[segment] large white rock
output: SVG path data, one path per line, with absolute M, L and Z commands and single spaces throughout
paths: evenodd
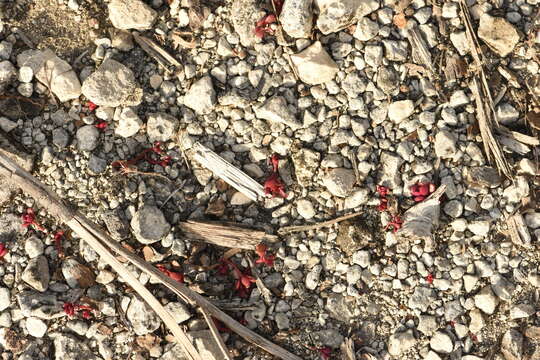
M 478 31 L 478 36 L 498 54 L 503 57 L 506 56 L 512 52 L 519 41 L 519 35 L 515 27 L 504 18 L 497 17 L 493 17 L 486 13 L 481 16 Z
M 62 102 L 78 98 L 81 94 L 81 84 L 76 74 L 68 63 L 57 56 L 54 52 L 49 49 L 42 50 L 28 50 L 18 56 L 17 60 L 19 67 L 26 66 L 30 67 L 38 80 L 49 88 L 58 99 Z
M 216 103 L 216 94 L 210 76 L 205 76 L 194 83 L 193 83 L 184 98 L 184 104 L 193 110 L 198 114 L 204 115 L 210 113 L 214 107 Z
M 414 102 L 411 100 L 403 100 L 399 101 L 392 102 L 388 107 L 388 116 L 393 122 L 398 123 L 406 119 L 413 114 L 414 110 Z
M 348 169 L 344 168 L 335 168 L 329 170 L 323 178 L 323 185 L 327 188 L 329 192 L 338 197 L 346 197 L 351 191 L 356 181 L 356 178 L 353 170 Z
M 399 356 L 404 352 L 412 348 L 416 344 L 416 340 L 413 333 L 411 329 L 407 330 L 408 331 L 393 334 L 389 339 L 388 344 L 388 351 L 390 355 L 395 356 Z
M 108 4 L 109 16 L 111 22 L 115 28 L 127 30 L 128 29 L 137 29 L 142 30 L 151 28 L 157 16 L 157 12 L 140 0 L 113 0 Z
M 454 156 L 457 150 L 456 137 L 451 133 L 447 130 L 440 130 L 435 137 L 435 141 L 434 146 L 436 155 L 441 158 L 450 158 Z
M 124 65 L 112 59 L 106 59 L 95 72 L 88 76 L 84 81 L 82 87 L 82 93 L 91 101 L 95 104 L 101 106 L 115 107 L 120 106 L 137 106 L 142 100 L 142 89 L 137 82 L 132 71 Z
M 317 26 L 322 33 L 326 35 L 341 30 L 354 22 L 354 20 L 367 15 L 379 8 L 379 1 L 375 0 L 317 0 L 316 3 L 319 10 L 319 15 L 317 21 Z
M 299 78 L 304 82 L 310 85 L 315 85 L 324 83 L 333 79 L 338 71 L 338 66 L 322 46 L 322 44 L 318 41 L 313 44 L 298 54 L 291 55 L 291 59 L 295 67 L 296 67 Z
M 307 38 L 310 36 L 312 29 L 313 17 L 312 4 L 313 0 L 286 0 L 279 18 L 285 32 L 290 36 L 296 38 Z

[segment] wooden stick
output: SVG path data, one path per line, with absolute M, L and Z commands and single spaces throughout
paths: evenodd
M 218 345 L 224 357 L 224 360 L 232 360 L 229 353 L 225 343 L 224 342 L 214 322 L 214 321 L 210 315 L 205 309 L 201 307 L 200 310 L 208 325 L 210 330 Z
M 251 269 L 251 274 L 255 277 L 256 281 L 256 285 L 264 299 L 268 306 L 271 304 L 271 297 L 272 293 L 270 291 L 266 286 L 260 276 L 260 274 L 252 257 L 248 254 L 246 256 Z
M 103 245 L 88 229 L 84 224 L 78 221 L 78 216 L 68 209 L 63 203 L 38 181 L 9 159 L 2 153 L 0 153 L 0 174 L 4 176 L 7 180 L 35 198 L 38 203 L 48 210 L 52 214 L 57 216 L 86 242 L 100 255 L 102 259 L 110 265 L 148 304 L 153 309 L 172 332 L 179 343 L 184 349 L 189 358 L 193 360 L 203 360 L 198 352 L 185 333 L 178 325 L 172 316 L 140 281 L 137 277 L 118 261 L 116 257 L 107 249 Z
M 240 226 L 236 223 L 212 221 L 195 221 L 189 220 L 179 224 L 180 229 L 190 238 L 220 246 L 231 248 L 237 248 L 249 250 L 254 250 L 256 246 L 262 242 L 268 242 L 272 243 L 277 241 L 277 237 L 273 235 L 269 235 L 265 232 L 248 228 L 244 226 Z
M 349 338 L 345 338 L 343 342 L 340 347 L 342 360 L 356 360 L 356 357 L 354 352 L 354 348 L 353 341 Z
M 323 227 L 328 227 L 339 222 L 352 218 L 359 216 L 363 214 L 363 212 L 357 212 L 350 214 L 346 215 L 330 220 L 310 225 L 294 226 L 285 227 L 278 230 L 278 233 L 282 235 L 297 232 L 307 231 L 317 229 Z
M 222 322 L 229 328 L 248 341 L 283 360 L 302 360 L 301 358 L 291 353 L 240 324 L 202 296 L 188 288 L 183 284 L 171 279 L 139 257 L 127 250 L 97 225 L 81 214 L 70 209 L 51 191 L 31 175 L 17 165 L 5 155 L 0 152 L 0 175 L 4 175 L 6 179 L 36 199 L 38 203 L 60 221 L 66 223 L 75 219 L 90 233 L 102 243 L 109 247 L 116 253 L 129 261 L 138 268 L 148 274 L 156 281 L 160 282 L 191 305 L 196 304 L 202 307 L 214 317 Z

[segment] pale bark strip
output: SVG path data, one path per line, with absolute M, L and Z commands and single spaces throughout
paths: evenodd
M 323 227 L 328 227 L 340 222 L 362 215 L 365 212 L 358 212 L 338 217 L 334 219 L 322 222 L 309 225 L 293 226 L 284 227 L 278 230 L 278 233 L 282 235 L 291 233 L 298 232 L 313 230 Z
M 205 309 L 201 307 L 200 310 L 208 325 L 210 330 L 224 357 L 224 360 L 232 360 L 232 359 L 229 354 L 228 350 L 211 316 Z
M 229 328 L 245 339 L 281 359 L 286 360 L 303 360 L 300 358 L 245 327 L 222 311 L 202 296 L 188 288 L 183 284 L 171 279 L 139 257 L 126 249 L 104 231 L 96 224 L 77 212 L 70 210 L 53 192 L 49 190 L 40 182 L 27 172 L 22 169 L 6 156 L 0 152 L 0 175 L 5 176 L 7 180 L 14 184 L 37 201 L 41 207 L 45 208 L 50 214 L 57 217 L 60 222 L 68 223 L 76 220 L 88 232 L 119 255 L 125 258 L 138 268 L 148 274 L 155 280 L 163 284 L 176 294 L 191 304 L 196 304 L 202 307 L 214 317 L 222 322 Z

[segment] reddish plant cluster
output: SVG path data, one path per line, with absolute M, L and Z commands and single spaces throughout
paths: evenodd
M 258 264 L 264 264 L 269 267 L 273 266 L 275 260 L 275 256 L 271 254 L 267 254 L 268 249 L 266 245 L 261 243 L 256 246 L 256 252 L 259 257 L 255 262 Z
M 432 193 L 436 190 L 436 188 L 435 184 L 431 183 L 419 183 L 412 185 L 410 188 L 411 195 L 413 196 L 413 200 L 416 202 L 420 202 L 424 200 Z
M 321 347 L 323 348 L 318 348 L 317 350 L 319 353 L 322 359 L 327 360 L 331 358 L 331 354 L 332 352 L 331 348 L 327 347 Z
M 0 243 L 0 259 L 1 259 L 8 253 L 8 249 L 6 247 L 3 243 Z
M 433 274 L 429 273 L 426 277 L 426 281 L 428 284 L 432 284 L 434 280 L 434 278 Z
M 269 161 L 272 167 L 272 171 L 270 175 L 266 180 L 264 184 L 264 193 L 273 197 L 279 196 L 286 199 L 287 195 L 285 192 L 285 185 L 281 179 L 279 175 L 278 169 L 279 165 L 279 158 L 277 154 L 273 154 Z
M 45 228 L 38 223 L 37 223 L 34 210 L 31 208 L 27 208 L 26 212 L 21 216 L 22 222 L 23 222 L 21 226 L 29 228 L 28 227 L 32 226 L 37 230 L 44 232 L 45 232 Z
M 96 122 L 95 127 L 99 130 L 104 131 L 107 127 L 108 126 L 107 122 L 103 121 L 101 121 L 97 123 Z
M 64 253 L 62 245 L 62 240 L 64 237 L 64 231 L 57 231 L 54 235 L 54 241 L 55 247 L 60 258 L 64 257 Z
M 386 186 L 376 185 L 376 191 L 379 195 L 380 202 L 377 208 L 380 212 L 388 210 L 388 201 L 387 197 L 390 193 L 390 191 Z M 394 215 L 388 224 L 386 225 L 385 230 L 392 228 L 394 233 L 398 231 L 401 227 L 403 223 L 402 218 L 398 215 Z
M 175 272 L 167 269 L 164 265 L 159 264 L 155 266 L 163 273 L 170 278 L 179 282 L 184 283 L 184 276 L 183 274 L 179 272 Z
M 86 106 L 88 109 L 88 110 L 92 112 L 93 111 L 97 108 L 97 105 L 91 101 L 87 101 Z
M 277 18 L 275 14 L 267 14 L 256 23 L 255 30 L 255 35 L 260 38 L 262 39 L 266 35 L 273 35 L 274 31 L 271 24 L 275 24 L 277 20 Z
M 64 313 L 70 317 L 71 317 L 75 316 L 77 312 L 80 312 L 82 317 L 85 319 L 90 319 L 93 310 L 90 306 L 71 303 L 66 301 L 63 305 L 63 309 Z
M 392 228 L 392 229 L 394 233 L 396 232 L 402 227 L 403 221 L 399 215 L 394 215 L 388 224 L 386 225 L 385 230 Z
M 222 259 L 222 265 L 218 269 L 218 273 L 225 275 L 229 269 L 232 269 L 235 279 L 235 290 L 239 297 L 244 298 L 250 297 L 251 289 L 251 284 L 256 282 L 256 279 L 250 274 L 248 270 L 242 271 L 239 268 L 235 263 L 228 259 Z
M 129 160 L 124 160 L 114 161 L 111 165 L 116 168 L 127 167 L 137 164 L 139 161 L 143 160 L 153 165 L 159 165 L 165 167 L 169 165 L 172 159 L 170 156 L 164 155 L 164 151 L 161 147 L 161 142 L 155 142 L 153 147 L 145 149 L 136 156 Z M 151 155 L 154 154 L 154 156 Z

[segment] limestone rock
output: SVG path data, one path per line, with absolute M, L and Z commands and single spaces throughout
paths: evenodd
M 498 54 L 503 57 L 506 56 L 512 52 L 519 41 L 519 35 L 515 27 L 505 19 L 500 17 L 493 17 L 486 13 L 481 16 L 478 31 L 478 36 Z
M 155 206 L 151 205 L 143 205 L 134 215 L 131 221 L 131 226 L 137 239 L 144 244 L 150 244 L 160 240 L 169 233 L 170 227 L 161 210 Z
M 239 35 L 241 44 L 245 47 L 251 47 L 262 40 L 255 35 L 255 24 L 260 20 L 264 13 L 261 10 L 258 0 L 234 0 L 232 4 L 231 13 L 231 17 L 235 31 Z
M 354 171 L 344 168 L 335 168 L 329 170 L 323 178 L 323 183 L 331 194 L 338 197 L 346 197 L 351 191 L 356 181 Z
M 317 85 L 332 80 L 338 71 L 338 66 L 322 46 L 322 44 L 318 41 L 296 55 L 291 55 L 291 60 L 296 68 L 299 78 L 304 82 L 310 85 Z
M 204 77 L 193 83 L 190 88 L 187 92 L 184 98 L 184 104 L 193 110 L 198 114 L 204 115 L 210 113 L 214 107 L 216 103 L 216 94 L 213 86 L 212 81 L 210 76 L 204 76 Z
M 308 38 L 310 35 L 312 30 L 313 16 L 312 6 L 313 0 L 287 0 L 284 4 L 279 18 L 285 32 L 290 36 L 294 38 Z
M 37 290 L 43 292 L 47 290 L 50 281 L 49 266 L 47 260 L 44 256 L 41 255 L 37 257 L 30 260 L 22 275 L 22 280 Z
M 255 114 L 258 118 L 274 122 L 286 124 L 287 125 L 294 129 L 300 128 L 301 124 L 297 120 L 293 112 L 290 110 L 284 97 L 280 96 L 274 96 L 269 98 L 265 103 L 257 107 L 254 107 Z
M 139 30 L 150 29 L 158 15 L 156 11 L 142 1 L 140 0 L 113 0 L 108 4 L 109 16 L 111 22 L 115 28 L 124 30 L 131 29 L 137 29 Z

